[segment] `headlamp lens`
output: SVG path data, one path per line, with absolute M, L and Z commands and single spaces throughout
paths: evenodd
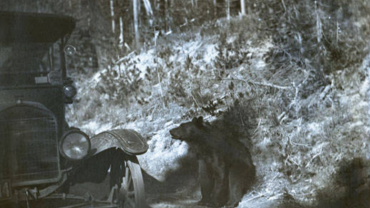
M 81 132 L 77 131 L 68 134 L 63 138 L 61 146 L 61 150 L 64 156 L 65 156 L 69 159 L 75 160 L 79 160 L 85 158 L 88 154 L 90 150 L 90 141 L 87 135 L 86 135 Z
M 67 85 L 63 87 L 63 92 L 65 96 L 69 98 L 73 98 L 77 93 L 77 91 L 75 87 L 71 85 Z

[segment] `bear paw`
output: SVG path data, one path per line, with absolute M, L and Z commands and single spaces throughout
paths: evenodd
M 228 208 L 233 208 L 238 206 L 239 202 L 240 201 L 230 201 L 226 203 L 225 207 Z
M 212 207 L 218 207 L 213 203 L 209 202 L 209 201 L 202 200 L 198 202 L 197 205 L 201 206 Z

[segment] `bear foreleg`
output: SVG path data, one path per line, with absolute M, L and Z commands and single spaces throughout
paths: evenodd
M 214 159 L 212 165 L 212 171 L 214 175 L 214 184 L 213 189 L 211 195 L 211 201 L 214 207 L 215 206 L 220 207 L 224 205 L 228 196 L 225 193 L 225 183 L 227 183 L 226 172 L 226 167 L 225 163 L 223 159 L 219 158 L 215 155 L 214 154 Z
M 214 180 L 213 176 L 211 172 L 211 168 L 212 168 L 205 160 L 201 159 L 198 162 L 198 167 L 199 179 L 201 191 L 202 198 L 201 199 L 198 203 L 199 205 L 210 206 L 212 203 L 211 199 L 211 195 L 214 185 Z
M 241 200 L 245 192 L 246 188 L 245 186 L 248 175 L 249 174 L 245 174 L 245 171 L 241 170 L 242 165 L 238 164 L 233 164 L 235 165 L 230 166 L 228 175 L 229 179 L 229 199 L 225 206 L 228 208 L 232 208 L 237 206 Z

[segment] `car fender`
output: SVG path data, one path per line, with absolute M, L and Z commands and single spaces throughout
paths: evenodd
M 148 145 L 146 141 L 140 134 L 135 131 L 131 129 L 116 129 L 102 132 L 96 135 L 91 138 L 91 147 L 92 155 L 95 155 L 106 150 L 113 148 L 120 149 L 126 153 L 130 155 L 137 155 L 144 154 L 148 149 Z

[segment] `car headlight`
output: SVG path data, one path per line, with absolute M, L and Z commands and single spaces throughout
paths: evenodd
M 84 133 L 78 129 L 71 129 L 63 136 L 60 145 L 60 151 L 63 156 L 70 160 L 79 160 L 83 159 L 89 154 L 91 146 L 90 140 L 88 136 Z
M 77 91 L 75 87 L 69 84 L 70 85 L 67 85 L 63 86 L 63 92 L 66 97 L 70 99 L 74 97 L 77 93 Z

